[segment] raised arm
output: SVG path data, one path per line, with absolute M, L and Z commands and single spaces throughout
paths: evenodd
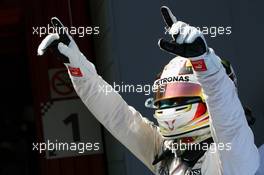
M 159 145 L 162 140 L 160 135 L 156 126 L 145 118 L 142 117 L 140 113 L 126 103 L 119 94 L 114 91 L 109 92 L 110 85 L 106 82 L 98 75 L 94 66 L 91 62 L 87 60 L 83 54 L 79 50 L 72 37 L 68 35 L 70 42 L 68 46 L 60 42 L 57 47 L 60 53 L 69 58 L 64 64 L 67 68 L 74 87 L 81 100 L 97 119 L 107 130 L 124 145 L 139 159 L 150 169 L 154 171 L 152 164 L 154 157 L 159 150 Z M 61 38 L 58 34 L 51 34 L 43 40 L 38 49 L 38 54 L 42 55 L 46 49 L 52 43 L 53 43 Z M 106 93 L 106 86 L 108 91 Z
M 223 167 L 223 174 L 233 174 L 254 175 L 257 169 L 259 162 L 259 158 L 258 151 L 254 143 L 254 137 L 252 132 L 247 123 L 243 108 L 239 100 L 234 84 L 225 72 L 220 59 L 214 52 L 213 50 L 208 48 L 202 33 L 194 27 L 190 26 L 183 22 L 177 21 L 170 11 L 167 7 L 163 7 L 162 9 L 165 20 L 169 28 L 169 32 L 172 36 L 174 40 L 170 42 L 163 39 L 160 40 L 159 44 L 162 49 L 171 53 L 190 59 L 197 78 L 202 87 L 204 93 L 206 97 L 206 102 L 210 117 L 211 130 L 213 138 L 216 143 L 231 144 L 231 150 L 219 150 L 221 162 Z

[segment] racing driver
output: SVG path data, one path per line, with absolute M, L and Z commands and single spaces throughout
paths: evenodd
M 167 31 L 172 37 L 172 41 L 158 40 L 159 47 L 163 50 L 176 55 L 164 68 L 157 78 L 154 85 L 156 91 L 154 99 L 147 101 L 146 105 L 155 108 L 154 116 L 158 122 L 158 126 L 155 125 L 126 103 L 118 93 L 114 91 L 106 94 L 101 91 L 99 87 L 110 86 L 98 75 L 94 66 L 80 51 L 71 36 L 69 46 L 60 42 L 57 47 L 60 53 L 69 59 L 68 63 L 64 62 L 75 89 L 82 101 L 104 127 L 110 131 L 112 135 L 124 145 L 155 174 L 162 175 L 254 175 L 259 165 L 259 154 L 254 142 L 254 136 L 247 122 L 243 108 L 238 97 L 233 74 L 228 76 L 220 58 L 214 53 L 213 49 L 209 48 L 202 33 L 194 27 L 177 20 L 173 15 L 168 7 L 162 6 L 161 11 L 167 26 Z M 52 42 L 60 40 L 60 35 L 55 33 L 47 36 L 38 47 L 38 54 L 42 55 Z M 180 149 L 182 144 L 185 144 L 185 149 Z M 207 144 L 207 150 L 202 149 Z

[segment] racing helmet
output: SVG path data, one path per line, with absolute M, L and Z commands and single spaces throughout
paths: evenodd
M 147 100 L 145 104 L 147 107 L 151 107 L 155 108 L 154 118 L 155 117 L 159 125 L 161 135 L 165 138 L 171 139 L 200 136 L 206 135 L 210 135 L 209 116 L 205 102 L 205 97 L 202 91 L 202 89 L 194 74 L 191 62 L 186 58 L 180 57 L 178 56 L 170 61 L 164 68 L 162 72 L 158 76 L 153 86 L 154 88 L 154 98 Z
M 164 68 L 162 72 L 158 75 L 156 80 L 153 85 L 155 94 L 153 98 L 146 99 L 145 106 L 151 108 L 155 108 L 154 116 L 157 120 L 160 128 L 160 133 L 166 138 L 172 139 L 190 137 L 198 137 L 203 140 L 210 137 L 209 119 L 209 115 L 207 109 L 205 101 L 205 96 L 203 93 L 201 86 L 197 80 L 194 74 L 192 65 L 189 59 L 183 57 L 177 56 L 168 63 Z M 236 88 L 238 88 L 237 78 L 233 68 L 229 61 L 221 59 L 221 62 L 228 76 L 233 82 Z

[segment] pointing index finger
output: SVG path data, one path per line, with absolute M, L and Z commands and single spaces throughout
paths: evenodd
M 161 13 L 164 20 L 167 26 L 170 27 L 175 23 L 177 22 L 177 21 L 176 17 L 172 14 L 171 10 L 166 6 L 162 6 L 161 9 Z
M 60 37 L 60 41 L 66 45 L 68 46 L 70 42 L 70 40 L 68 36 L 64 26 L 61 22 L 57 17 L 52 17 L 51 20 L 51 22 L 53 26 L 56 30 L 58 34 Z

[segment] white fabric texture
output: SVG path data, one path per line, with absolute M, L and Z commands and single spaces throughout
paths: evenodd
M 216 143 L 231 143 L 232 149 L 229 151 L 224 150 L 219 152 L 221 162 L 224 175 L 242 174 L 243 175 L 254 175 L 259 165 L 259 158 L 258 151 L 254 143 L 254 137 L 252 132 L 247 123 L 243 108 L 239 100 L 234 84 L 228 76 L 227 76 L 219 58 L 214 53 L 210 48 L 210 52 L 206 55 L 202 57 L 208 70 L 207 71 L 195 72 L 198 80 L 200 83 L 206 96 L 206 101 L 211 121 L 210 121 L 213 138 Z
M 260 146 L 258 150 L 259 150 L 260 160 L 260 165 L 258 170 L 256 174 L 257 175 L 264 175 L 264 144 L 261 146 Z
M 91 62 L 87 60 L 85 56 L 81 53 L 77 45 L 73 39 L 69 34 L 68 36 L 71 41 L 69 45 L 67 47 L 65 44 L 61 43 L 58 44 L 58 48 L 59 52 L 69 58 L 70 63 L 65 63 L 66 67 L 71 66 L 69 67 L 76 68 L 80 68 L 82 73 L 83 74 L 84 74 L 83 78 L 87 78 L 89 76 L 93 75 L 97 75 L 95 67 Z M 59 38 L 58 34 L 50 34 L 46 36 L 46 37 L 41 43 L 38 48 L 38 55 L 43 55 L 48 46 L 54 41 L 59 39 Z M 84 69 L 82 65 L 86 65 L 86 67 Z
M 185 23 L 181 21 L 177 21 L 177 22 L 173 24 L 169 31 L 169 33 L 176 42 L 178 44 L 188 43 L 192 43 L 196 38 L 201 37 L 206 45 L 207 48 L 207 45 L 205 39 L 201 31 L 200 31 L 196 28 Z M 174 37 L 177 36 L 177 38 Z

